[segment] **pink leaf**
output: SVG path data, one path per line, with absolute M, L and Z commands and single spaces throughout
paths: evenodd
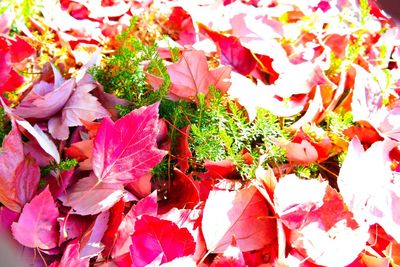
M 31 135 L 32 135 L 37 142 L 44 151 L 49 155 L 58 163 L 60 162 L 60 156 L 56 146 L 52 140 L 47 136 L 39 126 L 35 124 L 32 128 L 32 126 L 29 122 L 21 119 L 16 119 L 16 123 L 25 129 Z
M 148 172 L 156 165 L 160 162 L 166 153 L 166 151 L 160 150 L 156 147 L 156 141 L 158 130 L 157 124 L 158 122 L 158 108 L 159 102 L 155 104 L 135 110 L 114 123 L 110 119 L 106 118 L 103 120 L 94 142 L 93 158 L 92 163 L 94 172 L 100 181 L 107 183 L 127 183 L 135 181 Z
M 292 162 L 299 163 L 304 163 L 306 164 L 311 163 L 317 161 L 318 157 L 318 153 L 316 149 L 311 144 L 311 143 L 306 140 L 302 140 L 301 143 L 297 143 L 291 142 L 287 145 L 286 144 L 287 156 L 288 160 Z
M 195 252 L 195 243 L 192 236 L 186 228 L 179 228 L 175 223 L 147 215 L 143 215 L 140 220 L 136 221 L 135 226 L 135 231 L 132 236 L 132 244 L 130 248 L 132 256 L 133 266 L 144 266 L 150 263 L 161 254 L 162 258 L 161 263 L 165 263 L 173 260 L 176 258 L 190 255 Z
M 42 81 L 36 84 L 33 89 L 22 101 L 15 109 L 15 114 L 24 118 L 48 118 L 60 111 L 65 104 L 68 100 L 72 93 L 75 86 L 75 79 L 70 79 L 62 84 L 58 87 L 54 87 L 56 86 Z
M 81 259 L 79 253 L 79 251 L 80 245 L 78 240 L 73 240 L 75 241 L 71 241 L 65 249 L 63 253 L 63 255 L 59 264 L 58 267 L 67 267 L 71 266 L 78 267 L 88 267 L 90 258 Z
M 79 255 L 81 259 L 90 258 L 96 256 L 105 248 L 101 241 L 106 230 L 107 230 L 110 213 L 108 210 L 99 214 L 94 222 L 84 234 L 81 239 L 82 248 L 81 249 Z
M 82 215 L 96 214 L 103 211 L 107 210 L 113 206 L 117 202 L 118 202 L 125 192 L 123 186 L 120 184 L 116 184 L 100 182 L 92 173 L 90 176 L 81 179 L 70 188 L 65 196 L 60 197 L 64 205 L 72 207 L 75 213 Z
M 178 7 L 174 7 L 168 21 L 166 22 L 165 26 L 169 29 L 174 31 L 178 33 L 179 38 L 178 38 L 177 42 L 182 45 L 186 45 L 195 43 L 196 39 L 196 34 L 192 19 L 190 15 L 181 7 L 177 6 Z
M 49 124 L 49 131 L 53 137 L 57 139 L 64 140 L 68 138 L 69 134 L 68 127 L 77 126 L 82 126 L 82 119 L 91 122 L 97 119 L 107 117 L 111 117 L 108 111 L 104 109 L 98 101 L 97 98 L 89 93 L 94 87 L 94 83 L 89 83 L 77 87 L 65 105 L 62 110 L 61 118 L 54 118 L 50 119 Z M 65 131 L 60 131 L 60 128 L 65 128 Z
M 23 245 L 32 248 L 48 249 L 55 248 L 58 243 L 58 231 L 57 227 L 58 223 L 57 220 L 59 213 L 53 198 L 47 186 L 40 194 L 33 198 L 31 202 L 25 205 L 23 209 L 20 217 L 17 223 L 12 223 L 12 232 L 15 239 Z
M 37 186 L 39 182 L 40 176 L 39 168 L 36 162 L 30 157 L 25 159 L 22 145 L 21 136 L 14 122 L 13 127 L 10 133 L 5 138 L 3 143 L 2 152 L 0 155 L 0 202 L 13 211 L 20 212 L 23 205 L 32 198 L 36 191 Z
M 174 97 L 176 97 L 190 101 L 196 101 L 197 95 L 201 93 L 207 95 L 209 91 L 209 86 L 214 84 L 214 78 L 210 74 L 205 53 L 200 51 L 187 51 L 183 53 L 181 60 L 177 63 L 166 66 L 171 79 L 172 85 L 170 89 L 170 93 Z
M 222 253 L 231 243 L 233 235 L 237 241 L 237 245 L 243 252 L 260 249 L 271 242 L 276 236 L 276 224 L 274 220 L 268 219 L 269 214 L 268 207 L 263 197 L 255 187 L 251 187 L 237 191 L 223 191 L 217 190 L 211 191 L 209 196 L 205 205 L 202 223 L 202 228 L 207 247 L 211 251 L 215 253 Z

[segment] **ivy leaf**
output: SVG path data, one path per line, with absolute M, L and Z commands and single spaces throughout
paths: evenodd
M 148 172 L 163 159 L 166 152 L 157 148 L 156 140 L 158 132 L 158 110 L 159 102 L 152 105 L 143 107 L 133 111 L 114 123 L 108 118 L 103 119 L 101 126 L 94 141 L 93 156 L 92 162 L 93 170 L 99 180 L 105 183 L 117 183 L 126 184 L 137 180 Z
M 20 217 L 17 223 L 12 223 L 12 232 L 15 239 L 23 245 L 31 248 L 48 249 L 54 248 L 57 246 L 59 233 L 57 227 L 58 223 L 57 220 L 59 213 L 53 198 L 47 186 L 40 194 L 33 198 L 31 202 L 25 205 L 23 209 Z

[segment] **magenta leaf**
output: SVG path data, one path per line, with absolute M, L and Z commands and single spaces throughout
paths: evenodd
M 47 186 L 40 194 L 33 198 L 31 202 L 25 205 L 23 209 L 20 217 L 17 223 L 12 223 L 12 232 L 15 239 L 23 245 L 32 248 L 49 249 L 57 247 L 59 234 L 57 228 L 58 224 L 57 220 L 59 213 L 56 204 Z
M 13 124 L 13 128 L 9 134 L 5 137 L 0 155 L 0 202 L 13 211 L 20 212 L 23 205 L 32 199 L 36 192 L 40 177 L 40 172 L 39 167 L 34 159 L 30 156 L 24 157 L 22 141 L 21 140 L 21 136 L 15 124 Z
M 158 109 L 159 103 L 158 103 L 135 110 L 114 123 L 108 117 L 103 120 L 94 142 L 93 158 L 92 160 L 93 170 L 99 180 L 105 183 L 122 183 L 124 184 L 135 181 L 148 172 L 163 159 L 166 152 L 157 148 L 156 141 L 158 130 L 157 124 L 158 122 Z
M 101 241 L 106 230 L 107 230 L 109 217 L 110 217 L 110 211 L 106 211 L 99 214 L 93 224 L 83 236 L 81 239 L 82 247 L 79 254 L 81 259 L 90 258 L 96 256 L 105 248 Z
M 136 221 L 135 226 L 135 231 L 132 236 L 132 244 L 130 248 L 132 259 L 132 266 L 135 267 L 144 266 L 152 262 L 161 254 L 162 258 L 161 263 L 165 263 L 173 260 L 176 258 L 190 255 L 195 252 L 195 243 L 191 234 L 186 228 L 179 228 L 175 223 L 147 215 L 143 215 L 140 220 Z
M 89 258 L 81 259 L 79 255 L 79 251 L 80 245 L 78 240 L 74 240 L 69 243 L 67 247 L 65 248 L 64 253 L 58 266 L 59 267 L 67 267 L 71 266 L 78 267 L 88 267 L 89 265 Z

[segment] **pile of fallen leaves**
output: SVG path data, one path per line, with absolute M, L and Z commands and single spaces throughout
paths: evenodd
M 372 0 L 291 0 L 216 1 L 53 0 L 23 1 L 4 1 L 0 6 L 0 92 L 2 96 L 2 134 L 4 138 L 0 158 L 0 228 L 21 260 L 30 266 L 359 266 L 400 266 L 400 31 Z M 262 140 L 261 135 L 248 142 L 235 138 L 236 134 L 241 136 L 241 128 L 226 133 L 227 117 L 221 117 L 218 130 L 233 139 L 220 140 L 223 159 L 199 159 L 193 144 L 207 127 L 191 129 L 189 121 L 181 128 L 166 115 L 165 104 L 212 111 L 214 93 L 219 92 L 224 114 L 239 114 L 240 125 L 252 125 L 268 114 L 277 118 L 276 123 L 287 134 Z M 167 91 L 152 103 L 137 107 L 133 100 L 120 98 L 117 91 L 110 91 L 91 75 L 94 66 L 115 72 L 112 65 L 104 66 L 121 46 L 121 34 L 125 31 L 147 45 L 157 44 L 157 51 L 168 77 L 159 72 L 145 71 L 150 62 L 140 62 L 140 74 L 147 79 L 142 87 L 151 89 L 139 97 L 153 96 L 167 83 Z M 281 160 L 271 160 L 271 151 L 253 148 L 264 141 L 284 151 Z M 234 155 L 228 153 L 236 145 L 241 149 Z M 134 107 L 121 115 L 121 107 Z M 246 142 L 244 149 L 237 142 Z

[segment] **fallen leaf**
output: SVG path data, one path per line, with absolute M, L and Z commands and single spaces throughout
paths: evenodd
M 57 247 L 58 241 L 58 231 L 57 226 L 58 224 L 57 219 L 59 215 L 59 211 L 47 186 L 41 193 L 33 198 L 31 202 L 25 205 L 18 222 L 12 224 L 12 232 L 15 239 L 23 245 L 32 248 L 37 248 L 46 250 Z
M 34 196 L 40 179 L 40 171 L 38 166 L 32 157 L 25 157 L 20 133 L 14 122 L 13 124 L 11 132 L 5 137 L 0 155 L 0 202 L 8 208 L 16 212 L 20 212 L 24 204 Z
M 108 222 L 110 214 L 109 210 L 99 214 L 94 222 L 83 235 L 80 240 L 81 244 L 81 248 L 79 254 L 79 258 L 84 259 L 89 259 L 100 254 L 100 252 L 105 248 L 101 241 L 106 230 L 108 226 Z
M 202 229 L 208 250 L 217 253 L 223 253 L 230 244 L 233 236 L 237 241 L 237 245 L 243 252 L 260 249 L 271 242 L 276 238 L 276 223 L 274 219 L 268 218 L 268 207 L 263 197 L 255 187 L 251 187 L 237 191 L 217 190 L 211 191 L 205 205 L 202 223 Z
M 158 130 L 157 126 L 158 120 L 158 109 L 159 103 L 158 103 L 135 110 L 114 123 L 108 118 L 103 119 L 102 123 L 94 140 L 93 157 L 92 161 L 93 171 L 100 181 L 107 183 L 127 183 L 135 181 L 148 172 L 162 160 L 167 151 L 157 149 L 156 141 Z
M 177 258 L 190 255 L 195 252 L 195 243 L 192 236 L 186 228 L 179 228 L 175 223 L 147 215 L 143 215 L 135 224 L 135 230 L 132 236 L 132 244 L 130 248 L 132 259 L 132 266 L 144 266 L 150 263 L 161 254 L 162 258 L 161 263 L 169 262 Z
M 58 267 L 67 267 L 71 266 L 78 267 L 88 267 L 90 259 L 86 258 L 82 259 L 79 254 L 79 252 L 80 244 L 78 240 L 74 240 L 70 242 L 69 243 L 65 249 L 63 255 L 59 264 Z
M 66 103 L 62 110 L 61 117 L 54 117 L 50 119 L 48 123 L 49 131 L 54 138 L 61 140 L 65 140 L 69 137 L 69 132 L 68 127 L 79 126 L 83 125 L 82 120 L 86 121 L 91 122 L 97 119 L 105 118 L 110 116 L 109 112 L 104 108 L 100 104 L 95 96 L 91 95 L 89 92 L 94 89 L 93 84 L 84 84 L 77 87 L 69 99 Z
M 68 189 L 65 195 L 60 197 L 59 198 L 65 206 L 69 206 L 73 208 L 73 213 L 84 215 L 96 214 L 110 209 L 113 205 L 119 201 L 124 194 L 124 187 L 118 183 L 105 183 L 98 180 L 96 176 L 93 173 L 89 176 L 81 179 Z

